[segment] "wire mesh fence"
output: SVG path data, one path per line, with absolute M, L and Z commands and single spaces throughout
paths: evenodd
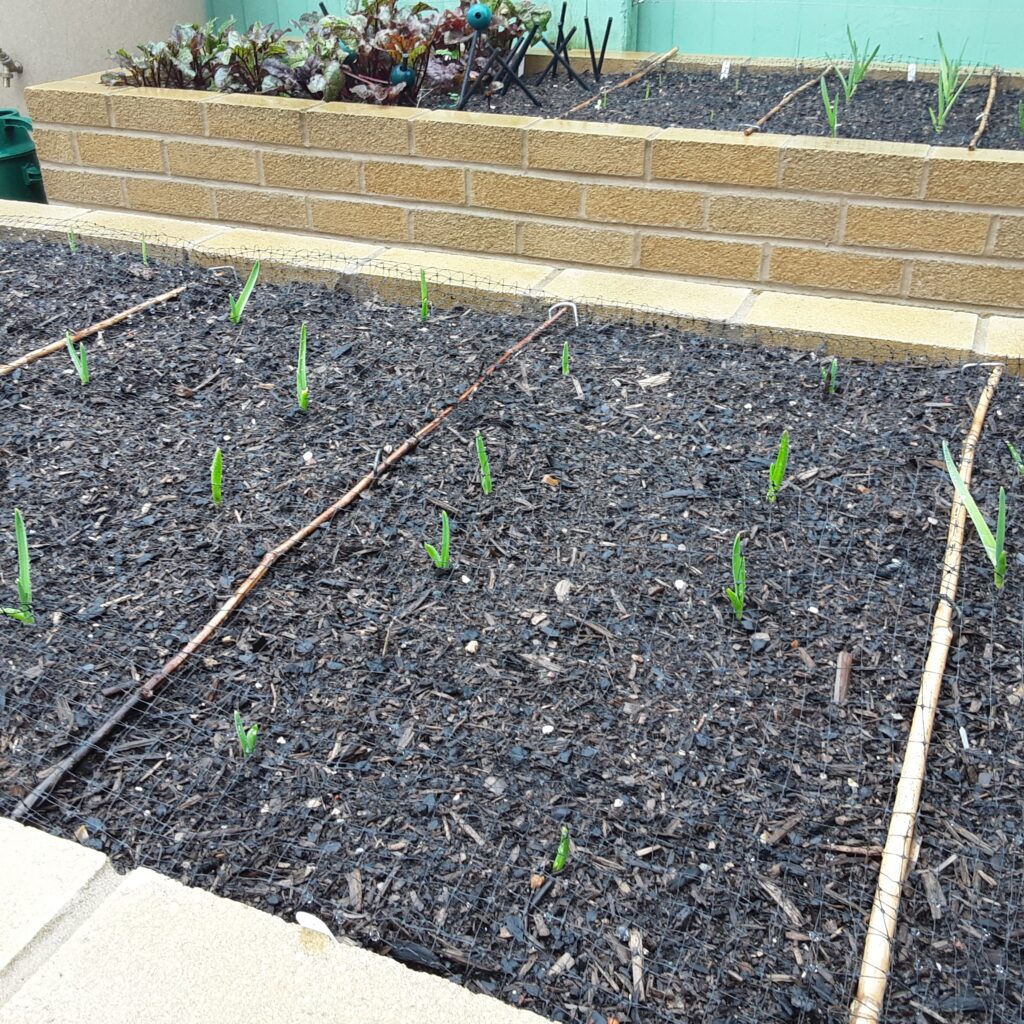
M 780 333 L 764 349 L 665 326 L 666 312 L 640 311 L 632 324 L 609 321 L 613 297 L 551 327 L 353 506 L 272 569 L 256 591 L 151 701 L 142 701 L 24 820 L 107 852 L 119 867 L 144 866 L 289 918 L 305 908 L 346 938 L 562 1021 L 848 1021 L 885 837 L 939 592 L 951 488 L 937 452 L 944 437 L 958 450 L 986 375 L 981 368 L 840 362 L 838 392 L 827 395 L 821 354 L 788 350 Z M 30 527 L 37 626 L 0 622 L 0 790 L 5 814 L 209 619 L 265 551 L 316 515 L 533 326 L 554 296 L 427 271 L 431 296 L 453 293 L 420 320 L 418 272 L 321 259 L 324 282 L 259 284 L 239 326 L 225 319 L 235 272 L 175 263 L 140 254 L 69 250 L 67 240 L 0 244 L 1 360 L 176 284 L 187 291 L 89 343 L 94 377 L 84 389 L 60 352 L 0 380 L 5 505 L 22 507 Z M 982 509 L 994 510 L 1000 482 L 1011 494 L 1009 579 L 997 595 L 981 548 L 968 533 L 950 658 L 911 849 L 882 1020 L 1013 1021 L 1022 1015 L 1020 709 L 1024 652 L 1013 463 L 1004 444 L 1021 436 L 1020 380 L 1005 377 L 988 416 L 972 488 Z M 747 603 L 740 621 L 723 597 L 736 533 L 747 557 Z M 294 372 L 299 321 L 310 326 L 310 411 L 295 408 Z M 788 481 L 773 506 L 763 492 L 782 428 L 793 439 Z M 438 541 L 440 510 L 453 522 L 451 571 L 435 571 L 421 545 Z M 8 511 L 0 519 L 0 593 L 14 593 Z M 208 472 L 213 447 L 225 450 L 225 504 L 211 506 Z M 234 733 L 233 712 L 262 727 L 255 755 L 244 759 Z M 479 430 L 496 477 L 493 496 L 481 497 L 474 443 Z M 563 823 L 572 842 L 568 869 L 551 870 Z M 841 653 L 853 656 L 843 695 L 835 691 Z M 412 281 L 414 305 L 392 306 L 380 297 L 405 293 Z M 248 253 L 273 268 L 273 250 Z

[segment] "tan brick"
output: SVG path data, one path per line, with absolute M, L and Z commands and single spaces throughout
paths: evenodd
M 528 222 L 525 226 L 523 235 L 522 254 L 528 256 L 614 267 L 630 267 L 633 263 L 633 234 L 625 232 L 585 227 L 551 225 L 546 223 Z
M 110 103 L 113 125 L 118 128 L 143 131 L 158 132 L 165 135 L 204 135 L 204 108 L 210 94 L 201 91 L 171 90 L 156 88 L 125 88 L 116 90 L 111 94 Z
M 218 220 L 254 224 L 275 227 L 304 229 L 308 227 L 305 197 L 298 195 L 293 195 L 261 189 L 215 189 L 215 195 Z
M 58 163 L 71 164 L 75 163 L 73 140 L 73 132 L 65 130 L 40 127 L 34 130 L 32 135 L 40 160 Z
M 771 187 L 776 185 L 779 163 L 780 145 L 777 139 L 755 135 L 748 138 L 736 133 L 688 129 L 666 129 L 659 133 L 652 142 L 652 176 L 657 179 L 705 183 Z
M 522 213 L 533 213 L 554 217 L 575 218 L 579 215 L 582 187 L 577 182 L 528 174 L 509 174 L 474 169 L 471 176 L 472 188 L 471 206 Z
M 371 107 L 348 103 L 319 104 L 305 113 L 309 147 L 345 152 L 394 155 L 408 155 L 410 151 L 409 122 L 423 113 L 419 109 L 402 107 Z
M 251 146 L 229 145 L 168 141 L 166 145 L 170 173 L 177 177 L 255 184 L 259 182 L 255 152 Z
M 984 354 L 990 356 L 999 356 L 1017 360 L 1024 359 L 1024 317 L 1008 317 L 992 316 L 988 321 Z
M 897 295 L 900 288 L 903 260 L 895 257 L 884 257 L 822 249 L 814 249 L 778 245 L 771 248 L 769 280 L 773 282 L 877 295 Z
M 94 166 L 126 170 L 157 172 L 164 171 L 160 139 L 121 135 L 116 133 L 78 132 L 78 148 L 80 160 L 83 166 Z
M 1008 268 L 975 263 L 915 260 L 913 265 L 910 290 L 911 297 L 967 303 L 978 306 L 988 306 L 1024 310 L 1024 268 Z
M 262 158 L 266 185 L 288 187 L 304 191 L 354 193 L 359 192 L 359 161 L 343 158 L 272 151 L 263 151 Z
M 179 182 L 170 179 L 144 178 L 126 178 L 129 209 L 173 214 L 177 216 L 210 219 L 215 218 L 215 212 L 212 189 L 202 185 Z
M 460 167 L 446 167 L 417 164 L 409 162 L 367 161 L 364 165 L 364 181 L 366 194 L 425 200 L 443 204 L 454 204 L 461 205 L 465 203 L 465 170 Z
M 621 223 L 667 227 L 681 227 L 700 228 L 703 222 L 704 193 L 673 188 L 655 188 L 647 186 L 590 185 L 586 188 L 586 215 L 589 220 L 611 223 Z
M 880 196 L 914 198 L 918 196 L 928 150 L 927 146 L 859 140 L 801 137 L 787 139 L 782 155 L 782 188 L 817 191 L 857 193 Z
M 645 126 L 625 125 L 608 125 L 596 123 L 553 120 L 543 120 L 526 129 L 527 143 L 527 167 L 629 177 L 643 177 L 646 140 L 656 130 Z
M 336 235 L 360 239 L 407 240 L 408 236 L 407 224 L 408 216 L 406 209 L 396 206 L 347 200 L 325 199 L 315 199 L 311 201 L 313 226 L 317 230 Z
M 495 165 L 522 166 L 524 151 L 525 127 L 538 119 L 524 116 L 494 115 L 461 111 L 442 110 L 426 113 L 412 121 L 414 152 L 419 156 Z
M 838 202 L 727 195 L 715 195 L 709 201 L 709 227 L 711 231 L 735 234 L 813 240 L 828 242 L 833 240 L 838 224 L 840 207 Z
M 1024 152 L 1010 151 L 970 151 L 937 146 L 929 156 L 926 198 L 934 200 L 1024 207 Z
M 413 226 L 413 240 L 419 243 L 439 246 L 457 250 L 499 253 L 516 253 L 516 221 L 510 218 L 499 218 L 443 211 L 417 210 L 414 215 Z
M 988 214 L 941 210 L 901 209 L 885 206 L 871 206 L 849 205 L 843 240 L 844 244 L 872 246 L 885 248 L 981 255 L 985 248 L 991 219 Z
M 997 231 L 994 248 L 994 255 L 1013 258 L 1024 258 L 1024 217 L 1016 217 L 1009 215 L 1000 215 L 998 219 Z
M 61 168 L 48 167 L 44 169 L 44 185 L 48 199 L 52 202 L 65 202 L 91 206 L 121 207 L 125 205 L 121 190 L 122 177 L 118 175 Z
M 97 84 L 91 85 L 80 82 L 58 82 L 29 87 L 25 91 L 25 100 L 30 115 L 35 122 L 108 127 L 107 95 L 110 90 Z
M 272 143 L 298 146 L 303 144 L 302 113 L 317 105 L 315 101 L 238 94 L 234 95 L 217 95 L 208 99 L 206 109 L 208 137 L 227 138 L 264 143 Z
M 757 281 L 761 262 L 762 248 L 761 244 L 654 235 L 644 235 L 641 242 L 640 266 L 645 269 L 666 271 L 687 276 L 702 276 L 751 281 Z

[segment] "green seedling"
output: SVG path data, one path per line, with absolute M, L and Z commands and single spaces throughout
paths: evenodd
M 838 359 L 833 357 L 830 362 L 821 368 L 821 378 L 823 389 L 827 395 L 834 395 L 837 391 Z
M 222 490 L 223 458 L 221 449 L 218 447 L 215 451 L 211 465 L 211 495 L 213 502 L 216 506 L 220 506 L 222 499 Z
M 570 376 L 570 351 L 568 339 L 566 339 L 563 344 L 561 356 L 561 371 L 564 376 Z
M 420 316 L 421 322 L 425 323 L 429 319 L 430 307 L 428 295 L 428 287 L 426 277 L 425 270 L 421 268 L 420 273 L 420 291 L 421 295 Z
M 71 228 L 67 232 L 67 242 L 69 250 L 72 255 L 76 254 L 78 246 L 76 233 Z
M 568 826 L 562 824 L 561 829 L 560 838 L 556 854 L 552 864 L 552 869 L 553 873 L 558 873 L 564 870 L 567 865 L 570 854 L 570 832 Z
M 148 267 L 149 260 L 148 255 L 148 248 L 146 238 L 143 233 L 141 236 L 141 254 L 143 265 Z
M 1011 442 L 1007 441 L 1006 443 L 1010 452 L 1019 475 L 1024 477 L 1024 460 L 1018 450 Z
M 1024 100 L 1018 102 L 1017 113 L 1019 134 L 1024 137 Z
M 839 93 L 837 92 L 834 98 L 831 97 L 824 75 L 820 80 L 820 89 L 831 134 L 833 138 L 837 137 L 838 121 L 838 103 Z
M 248 758 L 254 753 L 257 743 L 260 725 L 256 724 L 245 726 L 241 715 L 237 709 L 234 712 L 234 722 L 236 734 L 244 758 Z
M 86 345 L 82 341 L 76 348 L 70 331 L 66 331 L 65 342 L 68 352 L 82 385 L 88 384 L 90 378 Z
M 733 587 L 725 589 L 725 594 L 733 608 L 735 614 L 738 621 L 742 620 L 745 603 L 746 563 L 742 548 L 741 534 L 736 534 L 732 550 L 732 565 Z
M 491 470 L 484 440 L 481 433 L 478 431 L 475 439 L 476 449 L 480 470 L 481 487 L 485 495 L 490 495 L 493 489 Z
M 936 134 L 942 132 L 951 109 L 973 75 L 973 69 L 963 69 L 963 48 L 958 58 L 951 60 L 947 54 L 939 34 L 940 62 L 937 84 L 937 109 L 928 108 Z M 965 74 L 961 82 L 960 75 Z
M 296 384 L 297 402 L 299 409 L 304 412 L 308 410 L 309 400 L 307 373 L 307 327 L 304 321 L 300 329 L 300 334 L 298 360 L 296 374 Z
M 425 550 L 438 570 L 448 570 L 450 562 L 450 525 L 447 512 L 442 510 L 441 515 L 442 531 L 441 548 L 440 553 L 432 544 L 424 543 Z
M 953 484 L 973 523 L 994 570 L 994 581 L 997 589 L 1001 589 L 1004 585 L 1007 568 L 1007 562 L 1005 548 L 1006 511 L 1005 489 L 1000 487 L 999 493 L 996 531 L 994 537 L 988 524 L 974 500 L 953 459 L 947 443 L 943 440 L 943 453 L 946 467 Z
M 237 324 L 241 321 L 244 311 L 257 282 L 260 271 L 260 261 L 256 261 L 240 294 L 237 299 L 229 295 L 230 307 L 230 319 L 232 323 Z
M 644 100 L 650 100 L 651 96 L 652 88 L 650 81 L 646 85 Z
M 598 98 L 597 109 L 600 111 L 604 111 L 607 109 L 607 105 L 608 99 L 607 94 L 603 94 Z
M 841 69 L 836 65 L 836 73 L 842 85 L 845 101 L 848 105 L 851 102 L 858 87 L 864 79 L 868 69 L 880 50 L 878 44 L 868 55 L 867 51 L 871 41 L 866 42 L 862 50 L 854 39 L 850 27 L 847 25 L 847 36 L 851 47 L 852 57 L 850 61 L 848 74 L 844 75 Z
M 769 484 L 766 496 L 768 502 L 773 504 L 777 501 L 777 497 L 783 483 L 788 463 L 789 445 L 789 438 L 788 431 L 784 431 L 781 437 L 777 455 L 769 468 Z
M 0 614 L 32 626 L 35 622 L 32 606 L 32 594 L 30 568 L 30 558 L 27 539 L 27 534 L 21 510 L 14 509 L 14 523 L 18 563 L 18 575 L 16 583 L 19 603 L 19 608 L 0 608 Z

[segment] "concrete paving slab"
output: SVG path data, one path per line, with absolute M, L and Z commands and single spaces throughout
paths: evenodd
M 985 355 L 999 358 L 1016 359 L 1024 359 L 1024 318 L 993 316 L 988 320 L 986 341 L 984 351 Z
M 0 1009 L 0 1024 L 51 1022 L 85 1024 L 223 1024 L 228 1021 L 265 1024 L 545 1024 L 543 1019 L 363 950 L 334 943 L 325 936 L 199 890 L 190 889 L 147 870 L 136 870 L 101 904 L 89 920 Z

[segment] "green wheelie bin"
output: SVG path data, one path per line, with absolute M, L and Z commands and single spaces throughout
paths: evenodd
M 0 109 L 0 199 L 47 203 L 39 162 L 34 143 L 31 137 L 32 121 L 12 108 Z

